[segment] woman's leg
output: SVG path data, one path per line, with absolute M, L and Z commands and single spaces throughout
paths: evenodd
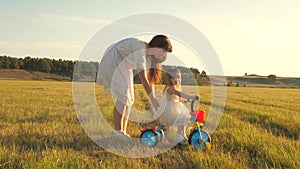
M 124 132 L 127 133 L 126 131 L 128 122 L 129 120 L 130 111 L 130 107 L 129 106 L 125 106 L 125 109 L 124 114 L 122 118 L 122 122 L 123 126 L 122 127 Z
M 124 131 L 123 126 L 123 116 L 125 112 L 126 108 L 126 105 L 121 101 L 117 100 L 116 104 L 115 102 L 114 110 L 113 115 L 114 113 L 114 124 L 115 130 L 119 130 Z

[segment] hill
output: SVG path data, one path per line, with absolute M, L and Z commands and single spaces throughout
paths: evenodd
M 29 71 L 17 69 L 0 69 L 0 79 L 10 79 L 27 80 L 51 80 L 66 81 L 70 81 L 71 79 L 70 77 L 66 76 L 59 75 L 55 74 L 47 73 L 36 71 Z
M 220 79 L 220 83 L 214 85 L 222 85 L 237 86 L 260 87 L 300 87 L 300 78 L 286 77 L 277 77 L 274 79 L 270 79 L 269 77 L 265 76 L 259 76 L 257 75 L 253 76 L 226 76 L 226 83 L 228 84 L 222 84 Z M 51 73 L 46 73 L 38 71 L 30 71 L 18 69 L 0 69 L 0 79 L 8 79 L 31 80 L 50 80 L 67 81 L 71 81 L 71 78 L 68 76 L 64 76 Z M 210 81 L 208 80 L 213 78 L 215 82 L 218 82 L 218 76 L 206 76 L 209 78 L 199 77 L 200 83 L 201 81 L 200 85 L 206 86 L 210 86 Z M 187 78 L 188 77 L 184 76 L 182 81 Z
M 277 77 L 274 79 L 272 79 L 267 76 L 259 76 L 255 75 L 257 76 L 232 76 L 226 77 L 227 81 L 227 84 L 231 83 L 233 87 L 234 86 L 246 86 L 267 87 L 299 87 L 300 85 L 300 78 L 284 77 Z

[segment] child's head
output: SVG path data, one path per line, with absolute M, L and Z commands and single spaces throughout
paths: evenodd
M 180 85 L 181 83 L 181 74 L 179 69 L 177 68 L 170 68 L 172 69 L 168 69 L 165 76 L 165 81 L 167 86 L 173 86 Z

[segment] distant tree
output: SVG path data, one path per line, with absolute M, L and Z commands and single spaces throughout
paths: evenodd
M 19 58 L 18 61 L 19 69 L 24 69 L 24 63 L 22 58 Z
M 244 76 L 247 76 L 249 74 L 245 73 Z
M 34 58 L 27 56 L 24 58 L 19 58 L 19 59 L 6 56 L 0 56 L 0 68 L 7 69 L 11 68 L 18 69 L 23 69 L 29 71 L 39 71 L 49 73 L 57 74 L 71 77 L 71 79 L 85 79 L 85 80 L 94 78 L 96 79 L 99 67 L 99 63 L 97 62 L 76 61 L 71 61 L 59 59 L 59 60 L 43 58 Z M 162 78 L 161 83 L 165 84 L 165 72 L 170 68 L 175 67 L 179 69 L 182 75 L 182 84 L 187 85 L 192 85 L 199 84 L 197 85 L 206 84 L 209 80 L 209 79 L 205 71 L 199 72 L 199 70 L 195 68 L 188 68 L 180 66 L 173 66 L 163 65 Z M 137 74 L 134 78 L 134 83 L 141 83 Z
M 44 58 L 45 59 L 40 59 L 39 61 L 41 65 L 40 64 L 41 68 L 40 71 L 48 73 L 52 72 L 51 71 L 51 60 Z
M 51 73 L 53 73 L 60 74 L 61 72 L 61 66 L 62 60 L 61 59 L 57 60 L 54 60 L 53 58 L 52 63 L 52 68 Z
M 10 59 L 6 56 L 5 55 L 2 61 L 2 68 L 7 69 L 9 69 L 11 64 L 10 61 Z
M 74 73 L 71 79 L 77 81 L 75 80 L 80 80 L 82 78 L 80 74 L 78 73 Z
M 227 86 L 231 87 L 232 85 L 233 87 L 233 82 L 232 81 L 228 81 Z
M 205 71 L 203 70 L 200 75 L 200 77 L 203 77 L 207 78 L 207 75 Z
M 99 64 L 98 62 L 93 62 L 91 63 L 95 65 L 94 66 L 98 72 Z
M 190 68 L 191 71 L 195 77 L 199 76 L 200 74 L 199 70 L 194 68 Z
M 271 73 L 268 77 L 268 79 L 273 80 L 275 80 L 276 79 L 276 75 L 272 74 Z
M 37 58 L 31 58 L 31 68 L 28 70 L 35 71 L 41 71 L 41 61 Z
M 23 61 L 23 68 L 26 70 L 31 70 L 32 68 L 32 60 L 30 56 L 28 56 L 24 58 Z
M 75 62 L 71 61 L 67 61 L 68 65 L 68 71 L 66 72 L 68 76 L 72 77 L 72 76 L 74 69 Z M 97 69 L 98 71 L 98 68 Z
M 73 76 L 73 80 L 77 80 L 81 79 L 81 75 L 80 72 L 81 74 L 82 64 L 78 61 L 77 61 L 74 66 Z
M 68 75 L 69 73 L 69 66 L 68 62 L 64 61 L 61 61 L 60 66 L 61 66 L 60 69 L 62 71 L 58 72 L 63 75 Z
M 9 61 L 10 59 L 10 63 L 9 68 L 14 69 L 19 69 L 20 67 L 19 68 L 19 63 L 17 58 L 8 58 Z

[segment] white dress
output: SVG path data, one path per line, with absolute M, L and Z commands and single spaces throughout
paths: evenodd
M 146 69 L 147 65 L 149 65 L 146 55 L 146 51 L 147 43 L 134 38 L 128 38 L 116 43 L 112 45 L 106 50 L 104 55 L 100 63 L 98 76 L 97 81 L 98 84 L 103 84 L 105 93 L 109 93 L 113 95 L 117 99 L 127 105 L 132 106 L 134 99 L 133 71 L 133 69 L 142 70 Z
M 182 126 L 187 125 L 190 121 L 190 111 L 184 104 L 179 101 L 179 97 L 177 95 L 173 94 L 171 95 L 167 92 L 165 92 L 165 95 L 160 104 L 160 107 L 158 111 L 159 115 L 161 112 L 161 116 L 159 117 L 159 121 L 163 124 L 169 126 Z M 167 91 L 168 87 L 166 90 Z

